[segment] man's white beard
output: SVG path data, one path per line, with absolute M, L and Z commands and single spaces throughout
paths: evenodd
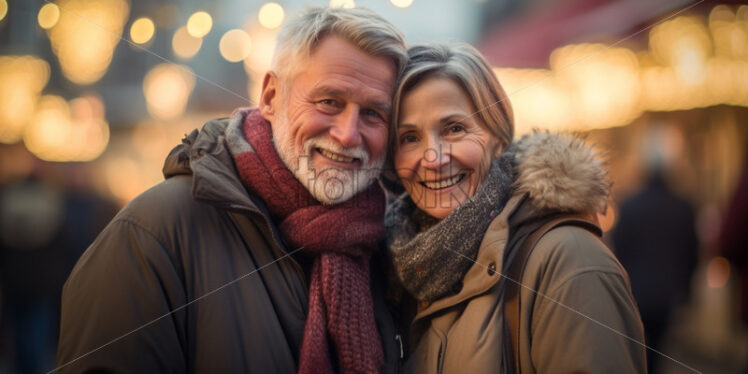
M 385 161 L 384 153 L 379 159 L 371 161 L 368 151 L 361 145 L 351 148 L 345 148 L 325 134 L 307 140 L 302 151 L 295 149 L 287 131 L 283 131 L 272 139 L 283 162 L 316 200 L 325 205 L 331 205 L 345 202 L 371 185 L 380 174 Z M 318 170 L 311 164 L 312 154 L 316 148 L 322 148 L 340 154 L 359 159 L 361 167 L 355 170 L 336 168 L 330 168 Z

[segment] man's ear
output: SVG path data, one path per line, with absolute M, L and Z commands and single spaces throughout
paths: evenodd
M 259 104 L 259 109 L 261 114 L 267 121 L 272 123 L 276 113 L 277 99 L 279 87 L 278 79 L 275 73 L 269 70 L 265 75 L 263 79 L 262 89 Z

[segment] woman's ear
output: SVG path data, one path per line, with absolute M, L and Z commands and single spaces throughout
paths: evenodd
M 261 94 L 259 104 L 259 109 L 261 114 L 267 121 L 272 123 L 276 113 L 275 106 L 277 100 L 279 83 L 277 77 L 274 72 L 268 71 L 265 75 L 263 81 Z
M 497 141 L 496 141 L 494 145 L 494 152 L 493 157 L 494 159 L 499 158 L 504 151 L 506 147 L 499 143 L 501 142 Z

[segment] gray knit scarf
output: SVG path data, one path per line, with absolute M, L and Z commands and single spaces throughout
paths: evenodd
M 501 211 L 509 198 L 511 185 L 514 179 L 511 152 L 505 152 L 502 156 L 492 162 L 489 174 L 473 197 L 454 210 L 446 217 L 440 221 L 420 210 L 406 193 L 401 196 L 389 207 L 385 217 L 385 226 L 387 234 L 387 241 L 397 275 L 404 288 L 419 301 L 433 301 L 447 295 L 459 292 L 462 279 L 477 257 L 480 243 L 489 224 Z

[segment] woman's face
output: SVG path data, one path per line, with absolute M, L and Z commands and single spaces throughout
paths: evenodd
M 498 142 L 476 115 L 476 109 L 466 91 L 452 79 L 443 77 L 432 77 L 420 82 L 403 96 L 398 122 L 397 145 L 394 160 L 397 173 L 407 192 L 418 207 L 435 218 L 443 219 L 453 210 L 473 196 L 485 178 L 492 160 L 499 152 Z

